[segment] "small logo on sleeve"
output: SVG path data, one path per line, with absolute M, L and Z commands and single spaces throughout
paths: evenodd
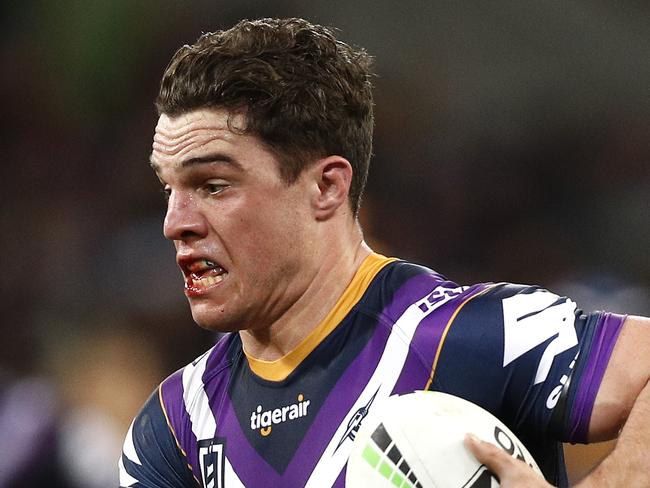
M 302 393 L 297 396 L 297 402 L 270 410 L 264 410 L 262 405 L 258 405 L 256 409 L 251 413 L 250 420 L 250 426 L 251 430 L 258 430 L 262 436 L 267 436 L 271 434 L 272 426 L 307 416 L 310 400 L 306 400 Z

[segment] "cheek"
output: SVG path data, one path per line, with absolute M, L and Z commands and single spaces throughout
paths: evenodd
M 282 193 L 243 199 L 221 214 L 222 219 L 215 220 L 213 226 L 231 256 L 239 261 L 239 266 L 252 267 L 258 266 L 271 267 L 285 267 L 288 259 L 298 254 L 306 232 L 304 211 L 298 202 Z
M 246 230 L 242 232 L 247 238 L 245 243 L 247 256 L 250 260 L 248 264 L 254 266 L 253 273 L 269 273 L 287 278 L 294 275 L 299 267 L 302 259 L 302 253 L 305 249 L 302 229 L 296 216 L 274 214 L 242 224 L 246 226 Z
M 244 208 L 240 208 L 225 214 L 221 220 L 214 223 L 213 227 L 231 256 L 240 261 L 240 265 L 252 264 L 267 255 L 276 245 L 277 234 L 281 231 L 274 215 L 266 210 L 260 205 L 251 205 Z

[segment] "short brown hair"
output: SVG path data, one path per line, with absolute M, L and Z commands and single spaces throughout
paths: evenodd
M 184 45 L 176 52 L 165 71 L 156 103 L 158 113 L 173 116 L 206 107 L 224 108 L 232 113 L 245 113 L 247 126 L 242 130 L 260 137 L 279 157 L 282 162 L 280 173 L 287 183 L 293 183 L 311 160 L 328 155 L 339 155 L 349 160 L 354 171 L 349 196 L 352 209 L 356 216 L 367 177 L 372 148 L 373 116 L 371 57 L 362 49 L 357 49 L 337 39 L 332 30 L 300 19 L 276 19 L 244 20 L 227 30 L 203 34 L 194 45 Z

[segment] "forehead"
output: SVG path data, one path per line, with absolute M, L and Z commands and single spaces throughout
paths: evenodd
M 239 133 L 230 129 L 244 128 L 245 120 L 243 115 L 230 115 L 227 111 L 218 109 L 201 109 L 175 116 L 164 114 L 160 116 L 155 130 L 150 159 L 151 164 L 158 173 L 167 169 L 181 169 L 187 161 L 197 159 L 209 153 L 217 153 L 223 155 L 226 160 L 233 159 L 236 154 L 244 151 L 263 152 L 269 154 L 262 142 L 256 136 Z

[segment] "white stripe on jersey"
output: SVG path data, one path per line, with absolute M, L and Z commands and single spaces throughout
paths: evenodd
M 214 438 L 216 431 L 216 421 L 210 407 L 208 397 L 204 389 L 202 377 L 205 371 L 207 362 L 214 347 L 200 357 L 197 362 L 185 367 L 182 374 L 183 390 L 183 397 L 185 408 L 189 415 L 193 432 L 196 437 L 197 441 Z M 234 471 L 229 461 L 226 456 L 225 463 L 224 484 L 228 487 L 244 488 L 243 484 Z
M 142 465 L 137 453 L 135 447 L 133 439 L 133 427 L 135 420 L 133 420 L 128 430 L 125 440 L 123 448 L 123 454 L 131 461 L 139 465 Z
M 127 432 L 123 448 L 123 455 L 132 462 L 141 466 L 142 464 L 135 449 L 132 432 L 135 419 L 131 424 Z M 126 470 L 123 463 L 122 457 L 120 456 L 118 463 L 120 487 L 128 487 L 137 482 L 138 480 L 130 475 Z
M 140 481 L 128 474 L 124 466 L 123 461 L 121 455 L 118 462 L 119 474 L 119 480 L 120 488 L 127 488 Z
M 348 460 L 352 447 L 352 442 L 346 441 L 337 449 L 340 439 L 344 436 L 353 415 L 361 408 L 369 403 L 373 395 L 377 392 L 376 397 L 372 403 L 373 407 L 379 406 L 391 393 L 398 380 L 409 351 L 409 346 L 417 327 L 424 318 L 438 308 L 452 299 L 457 298 L 459 294 L 451 295 L 443 293 L 444 297 L 434 304 L 429 303 L 427 297 L 433 292 L 428 292 L 425 296 L 409 306 L 403 314 L 394 324 L 384 350 L 376 368 L 368 383 L 337 429 L 329 444 L 314 469 L 305 487 L 310 488 L 331 487 L 334 483 Z M 425 312 L 420 308 L 420 304 L 425 304 Z M 443 287 L 437 287 L 434 291 L 440 289 L 449 290 Z M 459 287 L 453 291 L 464 291 Z
M 216 430 L 216 423 L 209 404 L 204 388 L 202 377 L 205 371 L 206 365 L 212 349 L 201 356 L 197 362 L 188 365 L 184 368 L 182 376 L 183 390 L 183 397 L 185 408 L 190 417 L 193 432 L 197 440 L 210 439 L 214 437 Z

